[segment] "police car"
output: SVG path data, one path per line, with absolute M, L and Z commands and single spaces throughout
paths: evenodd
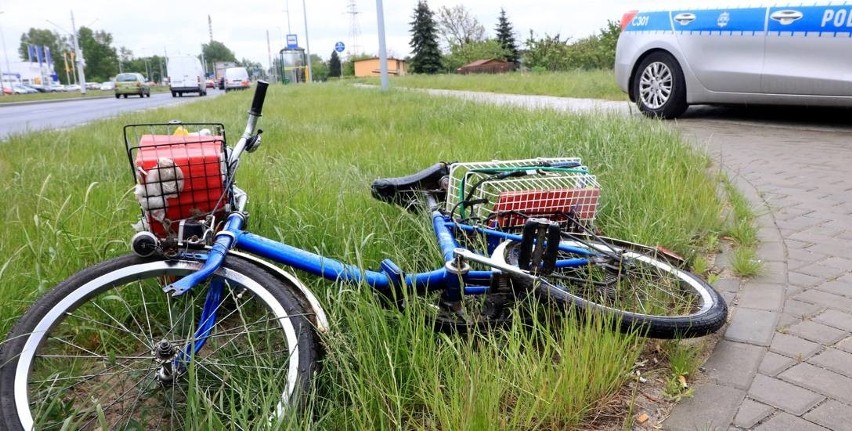
M 618 84 L 646 115 L 665 118 L 678 117 L 692 104 L 761 104 L 827 106 L 852 106 L 852 1 L 827 1 L 768 4 L 725 3 L 717 0 L 694 7 L 676 3 L 669 9 L 629 11 L 621 19 L 622 32 L 616 48 L 615 75 Z

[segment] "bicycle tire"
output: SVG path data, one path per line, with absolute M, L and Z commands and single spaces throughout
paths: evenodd
M 230 256 L 211 279 L 176 298 L 162 291 L 163 280 L 182 276 L 197 270 L 202 263 L 192 260 L 167 260 L 127 255 L 89 267 L 55 286 L 19 319 L 0 349 L 0 408 L 4 430 L 63 429 L 68 421 L 73 429 L 187 429 L 223 426 L 236 428 L 233 415 L 252 429 L 272 428 L 303 402 L 317 360 L 316 336 L 302 306 L 284 282 L 239 256 Z M 167 341 L 176 356 L 202 338 L 196 324 L 213 279 L 223 288 L 220 298 L 211 302 L 218 305 L 217 320 L 201 349 L 189 355 L 188 365 L 174 371 L 171 380 L 162 378 L 165 365 L 177 362 L 154 360 L 161 341 Z
M 618 241 L 618 245 L 594 239 L 569 239 L 562 244 L 608 253 L 589 261 L 588 265 L 557 269 L 551 274 L 538 276 L 533 287 L 544 296 L 560 303 L 573 305 L 583 312 L 596 312 L 610 317 L 622 332 L 636 331 L 647 337 L 665 339 L 699 337 L 715 332 L 724 325 L 727 317 L 727 305 L 719 293 L 699 276 L 680 268 L 664 255 L 649 247 Z M 506 263 L 517 266 L 519 243 L 508 244 L 503 258 Z M 580 257 L 560 250 L 558 260 Z M 515 277 L 515 282 L 530 285 L 530 278 Z

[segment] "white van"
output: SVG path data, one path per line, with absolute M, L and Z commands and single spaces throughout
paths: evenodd
M 184 93 L 196 93 L 200 96 L 206 96 L 206 81 L 201 63 L 198 58 L 191 56 L 177 56 L 169 58 L 167 64 L 168 80 L 172 97 L 183 96 Z
M 234 67 L 225 69 L 224 80 L 224 88 L 226 92 L 233 90 L 241 90 L 248 89 L 250 86 L 249 76 L 245 67 Z

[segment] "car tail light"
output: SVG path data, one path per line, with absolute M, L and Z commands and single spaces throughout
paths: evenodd
M 638 10 L 632 10 L 623 14 L 620 24 L 622 32 L 626 27 L 633 19 L 638 13 Z

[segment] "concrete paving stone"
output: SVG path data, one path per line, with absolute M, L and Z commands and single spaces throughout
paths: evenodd
M 778 321 L 776 327 L 776 331 L 786 333 L 789 327 L 799 323 L 805 319 L 788 313 L 781 313 Z
M 848 273 L 848 270 L 823 263 L 826 261 L 820 261 L 820 262 L 795 268 L 796 271 L 799 272 L 817 277 L 821 277 L 827 280 L 832 280 Z
M 840 329 L 848 332 L 852 332 L 852 313 L 832 309 L 828 309 L 816 315 L 813 319 L 814 321 Z
M 834 431 L 852 431 L 852 405 L 844 404 L 834 400 L 828 400 L 803 416 L 803 419 L 810 421 L 825 427 Z
M 778 375 L 778 378 L 791 383 L 825 395 L 847 404 L 852 404 L 852 378 L 847 377 L 829 370 L 818 367 L 808 363 L 801 363 L 794 366 Z
M 769 242 L 763 242 L 758 246 L 756 251 L 761 260 L 766 261 L 786 261 L 786 249 L 784 246 L 783 242 L 777 241 L 771 241 Z
M 802 287 L 812 287 L 824 282 L 823 278 L 792 271 L 788 272 L 788 273 L 788 280 L 791 285 Z
M 838 349 L 846 351 L 852 353 L 852 336 L 850 336 L 837 343 L 834 347 L 838 348 Z
M 821 223 L 820 225 L 809 228 L 795 234 L 798 235 L 806 234 L 811 240 L 819 243 L 823 239 L 829 239 L 823 243 L 829 243 L 836 240 L 836 236 L 840 234 L 845 229 L 829 226 L 825 223 Z
M 814 244 L 811 242 L 806 240 L 802 240 L 792 239 L 788 237 L 784 237 L 784 242 L 788 250 L 801 249 L 810 247 Z
M 801 208 L 796 210 L 777 215 L 775 221 L 778 228 L 783 232 L 788 231 L 799 232 L 815 225 L 815 221 L 812 217 L 803 216 Z
M 767 352 L 764 356 L 758 368 L 758 372 L 768 376 L 773 377 L 797 363 L 797 361 L 792 358 L 772 352 Z
M 852 297 L 852 282 L 845 280 L 842 276 L 840 278 L 822 283 L 814 287 L 820 290 L 834 294 L 846 297 Z
M 849 249 L 850 245 L 847 241 L 841 240 L 836 237 L 830 242 L 826 242 L 816 243 L 806 248 L 808 250 L 814 253 L 832 256 L 849 256 Z
M 762 262 L 760 273 L 750 281 L 757 283 L 780 283 L 784 284 L 788 283 L 787 276 L 788 268 L 786 262 Z M 809 273 L 804 271 L 802 272 Z
M 664 429 L 670 431 L 694 431 L 698 429 L 718 429 L 727 428 L 732 422 L 735 414 L 745 396 L 745 392 L 734 388 L 712 384 L 705 384 L 697 387 L 694 396 L 684 400 L 676 406 L 663 424 Z
M 743 402 L 736 414 L 733 423 L 735 426 L 743 428 L 750 428 L 752 427 L 772 413 L 775 409 L 774 407 L 746 398 Z
M 852 310 L 852 298 L 848 298 L 815 289 L 809 289 L 793 296 L 793 299 L 824 306 L 828 308 L 832 308 L 842 310 Z
M 800 301 L 793 299 L 786 299 L 783 309 L 784 313 L 793 315 L 802 318 L 814 316 L 825 309 L 823 306 Z
M 772 340 L 780 313 L 770 311 L 750 309 L 742 307 L 737 307 L 725 333 L 723 338 L 733 341 L 748 343 L 763 346 L 768 346 Z
M 735 278 L 722 278 L 713 283 L 714 289 L 720 292 L 731 292 L 735 293 L 739 292 L 741 287 L 741 283 L 739 279 Z
M 844 272 L 836 278 L 849 273 L 852 272 L 852 259 L 850 259 L 838 256 L 831 256 L 820 262 L 823 265 L 839 269 Z M 846 245 L 852 247 L 852 245 Z
M 823 346 L 817 343 L 813 342 L 791 335 L 780 333 L 776 333 L 770 346 L 770 351 L 792 358 L 798 361 L 803 361 L 807 359 L 822 350 Z
M 809 320 L 805 320 L 789 327 L 786 332 L 791 335 L 798 336 L 807 340 L 813 341 L 825 345 L 832 345 L 843 339 L 847 334 L 847 332 L 833 327 Z
M 757 374 L 748 392 L 748 396 L 756 400 L 780 409 L 795 415 L 799 415 L 803 414 L 820 402 L 825 398 L 823 395 L 797 385 L 786 382 L 777 378 Z
M 782 284 L 752 283 L 746 283 L 741 290 L 738 300 L 738 305 L 746 308 L 759 309 L 770 311 L 781 311 L 784 304 L 786 286 Z
M 762 242 L 771 242 L 779 240 L 781 237 L 777 227 L 773 225 L 768 225 L 762 226 L 758 225 L 757 234 L 757 239 Z
M 834 235 L 838 235 L 841 232 L 833 230 L 834 231 L 832 235 L 821 235 L 815 232 L 818 228 L 814 228 L 812 229 L 806 229 L 796 233 L 785 236 L 785 240 L 789 238 L 789 239 L 805 241 L 812 243 L 818 244 L 829 243 L 836 240 Z
M 832 348 L 828 348 L 807 360 L 807 362 L 815 365 L 843 375 L 852 378 L 852 353 Z
M 798 262 L 802 262 L 805 264 L 812 264 L 820 261 L 828 257 L 828 255 L 814 250 L 812 246 L 807 248 L 795 248 L 787 250 L 787 255 L 788 259 Z M 798 265 L 797 268 L 800 266 L 805 266 L 803 265 Z
M 767 348 L 725 340 L 720 340 L 704 365 L 705 372 L 704 376 L 717 384 L 724 385 L 746 390 L 750 384 L 765 353 Z
M 754 431 L 829 431 L 829 430 L 812 422 L 807 421 L 798 417 L 782 412 L 780 412 L 754 428 Z

